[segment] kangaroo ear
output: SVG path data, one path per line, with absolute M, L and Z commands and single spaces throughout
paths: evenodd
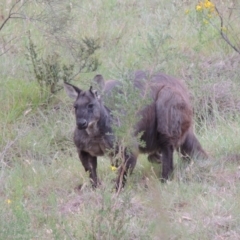
M 104 79 L 102 75 L 99 74 L 95 76 L 93 80 L 93 82 L 97 84 L 97 89 L 101 91 L 104 89 L 105 83 Z
M 69 97 L 75 100 L 78 96 L 79 94 L 82 90 L 81 90 L 77 87 L 68 83 L 64 82 L 64 88 L 66 92 Z
M 94 97 L 98 99 L 100 99 L 100 95 L 99 97 L 97 90 L 93 90 L 91 85 L 89 90 Z

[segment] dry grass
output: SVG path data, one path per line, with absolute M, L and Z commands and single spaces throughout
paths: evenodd
M 239 188 L 240 168 L 239 81 L 239 56 L 220 39 L 216 31 L 209 26 L 201 29 L 194 9 L 197 2 L 181 1 L 119 1 L 106 0 L 102 1 L 72 1 L 72 7 L 64 2 L 53 5 L 56 21 L 49 22 L 13 20 L 1 30 L 1 51 L 9 47 L 9 51 L 0 57 L 1 86 L 0 93 L 0 138 L 0 239 L 164 239 L 193 239 L 236 240 L 240 238 L 240 193 Z M 98 38 L 102 46 L 97 55 L 102 63 L 97 72 L 102 74 L 107 78 L 113 78 L 120 75 L 127 70 L 138 69 L 160 70 L 172 75 L 176 75 L 185 79 L 193 96 L 193 104 L 202 121 L 196 123 L 197 135 L 210 157 L 207 161 L 194 161 L 190 166 L 185 166 L 176 155 L 174 179 L 166 184 L 161 184 L 158 179 L 160 166 L 149 163 L 144 156 L 140 157 L 137 166 L 124 191 L 117 197 L 112 189 L 116 173 L 111 171 L 109 160 L 104 158 L 98 160 L 98 170 L 102 185 L 94 191 L 90 187 L 88 176 L 78 160 L 77 153 L 72 141 L 72 130 L 74 126 L 74 117 L 72 113 L 71 104 L 62 92 L 47 100 L 41 95 L 25 56 L 28 30 L 31 30 L 31 36 L 40 49 L 43 56 L 50 52 L 58 52 L 63 62 L 73 62 L 68 39 L 79 39 L 84 36 Z M 23 13 L 41 12 L 46 6 L 28 0 Z M 86 73 L 76 77 L 77 84 L 88 85 L 95 73 Z M 2 16 L 6 15 L 10 0 L 3 4 Z M 221 1 L 215 1 L 224 12 L 226 4 L 232 4 L 231 0 L 222 5 Z M 56 23 L 61 22 L 63 30 L 55 31 Z M 190 15 L 185 14 L 185 9 L 191 9 Z M 48 20 L 53 16 L 48 14 Z

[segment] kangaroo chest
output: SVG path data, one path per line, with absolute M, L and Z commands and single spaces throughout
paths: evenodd
M 99 139 L 89 139 L 85 142 L 83 150 L 87 152 L 92 156 L 103 156 L 107 149 L 110 148 L 109 144 L 107 144 L 106 140 L 103 138 Z
M 77 148 L 88 153 L 92 156 L 103 156 L 106 152 L 108 150 L 111 148 L 111 142 L 109 136 L 105 135 L 99 136 L 90 136 L 87 134 L 84 133 L 80 135 L 78 134 L 77 133 L 74 137 L 74 142 Z

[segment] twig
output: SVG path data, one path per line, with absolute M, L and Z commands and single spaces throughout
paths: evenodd
M 11 141 L 8 141 L 6 145 L 2 151 L 0 155 L 0 163 L 3 163 L 4 158 L 8 150 L 17 142 L 19 138 L 25 136 L 23 135 L 27 134 L 27 130 L 26 132 L 21 133 L 17 133 L 19 134 L 15 137 L 15 139 Z
M 1 56 L 7 53 L 12 47 L 11 46 L 7 48 L 7 46 L 14 40 L 16 40 L 23 37 L 21 36 L 19 37 L 14 37 L 7 42 L 4 42 L 3 46 L 4 44 L 3 49 L 4 49 L 2 53 L 0 55 Z
M 2 152 L 0 156 L 0 162 L 3 163 L 4 158 L 7 152 L 18 139 L 20 137 L 18 136 L 12 141 L 8 141 L 8 142 Z
M 220 30 L 219 30 L 222 37 L 228 45 L 232 47 L 236 52 L 240 54 L 240 49 L 239 49 L 235 46 L 233 45 L 229 39 L 226 34 L 223 33 L 223 19 L 220 13 L 217 8 L 216 6 L 215 9 L 220 19 Z
M 7 17 L 1 25 L 0 28 L 0 32 L 2 29 L 8 21 L 9 20 L 12 18 L 14 18 L 12 16 L 17 13 L 12 13 L 12 11 L 16 5 L 21 1 L 19 0 L 17 0 L 12 6 Z
M 120 172 L 118 178 L 118 184 L 117 188 L 118 187 L 116 195 L 119 196 L 120 193 L 122 189 L 123 180 L 125 171 L 126 171 L 126 167 L 127 161 L 124 157 L 125 153 L 125 150 L 123 146 L 120 146 L 120 152 L 122 160 L 122 166 L 120 168 Z

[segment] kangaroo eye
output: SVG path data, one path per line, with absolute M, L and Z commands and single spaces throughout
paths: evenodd
M 88 106 L 89 109 L 92 109 L 94 105 L 90 103 Z

